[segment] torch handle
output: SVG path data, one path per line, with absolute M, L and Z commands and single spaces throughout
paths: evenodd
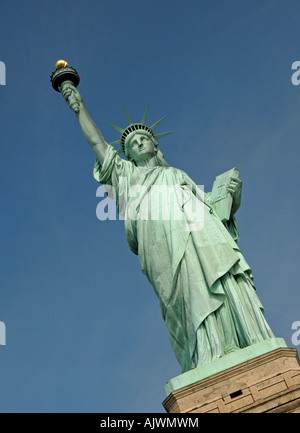
M 76 98 L 74 94 L 72 92 L 68 99 L 69 100 L 70 108 L 76 113 L 80 112 L 79 111 L 79 103 Z M 61 85 L 59 89 L 60 91 L 62 90 L 64 85 L 69 84 L 75 85 L 74 84 L 72 81 L 68 80 L 65 80 Z

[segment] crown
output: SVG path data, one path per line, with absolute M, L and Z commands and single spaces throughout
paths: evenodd
M 156 140 L 157 140 L 175 131 L 171 131 L 163 133 L 155 134 L 153 132 L 160 123 L 164 120 L 166 116 L 165 116 L 158 121 L 156 123 L 149 127 L 145 124 L 148 112 L 149 106 L 148 105 L 142 118 L 140 122 L 138 123 L 133 122 L 131 117 L 126 109 L 125 105 L 123 105 L 127 118 L 130 123 L 124 130 L 122 128 L 107 122 L 106 123 L 113 128 L 118 131 L 121 135 L 120 139 L 109 144 L 114 146 L 121 145 L 121 148 L 116 152 L 119 154 L 123 152 L 125 155 L 125 143 L 127 136 L 133 132 L 142 132 L 140 133 L 146 132 L 152 136 Z

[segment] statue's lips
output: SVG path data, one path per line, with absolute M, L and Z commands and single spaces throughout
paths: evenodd
M 137 153 L 140 153 L 146 150 L 145 146 L 141 146 L 143 147 L 138 147 Z

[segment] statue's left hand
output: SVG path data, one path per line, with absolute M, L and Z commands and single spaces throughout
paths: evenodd
M 241 202 L 242 183 L 241 179 L 232 176 L 229 184 L 227 188 L 228 192 L 232 195 L 233 199 L 232 210 L 232 215 L 237 211 L 240 206 Z
M 227 188 L 230 193 L 234 196 L 239 193 L 241 193 L 242 185 L 242 180 L 238 178 L 234 177 L 229 178 L 231 179 L 229 184 Z

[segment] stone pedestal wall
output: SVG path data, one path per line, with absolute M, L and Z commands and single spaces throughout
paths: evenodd
M 300 412 L 300 363 L 296 349 L 280 348 L 250 360 L 209 377 L 172 391 L 162 404 L 168 413 L 226 413 L 241 412 L 256 413 L 271 412 L 275 413 Z

